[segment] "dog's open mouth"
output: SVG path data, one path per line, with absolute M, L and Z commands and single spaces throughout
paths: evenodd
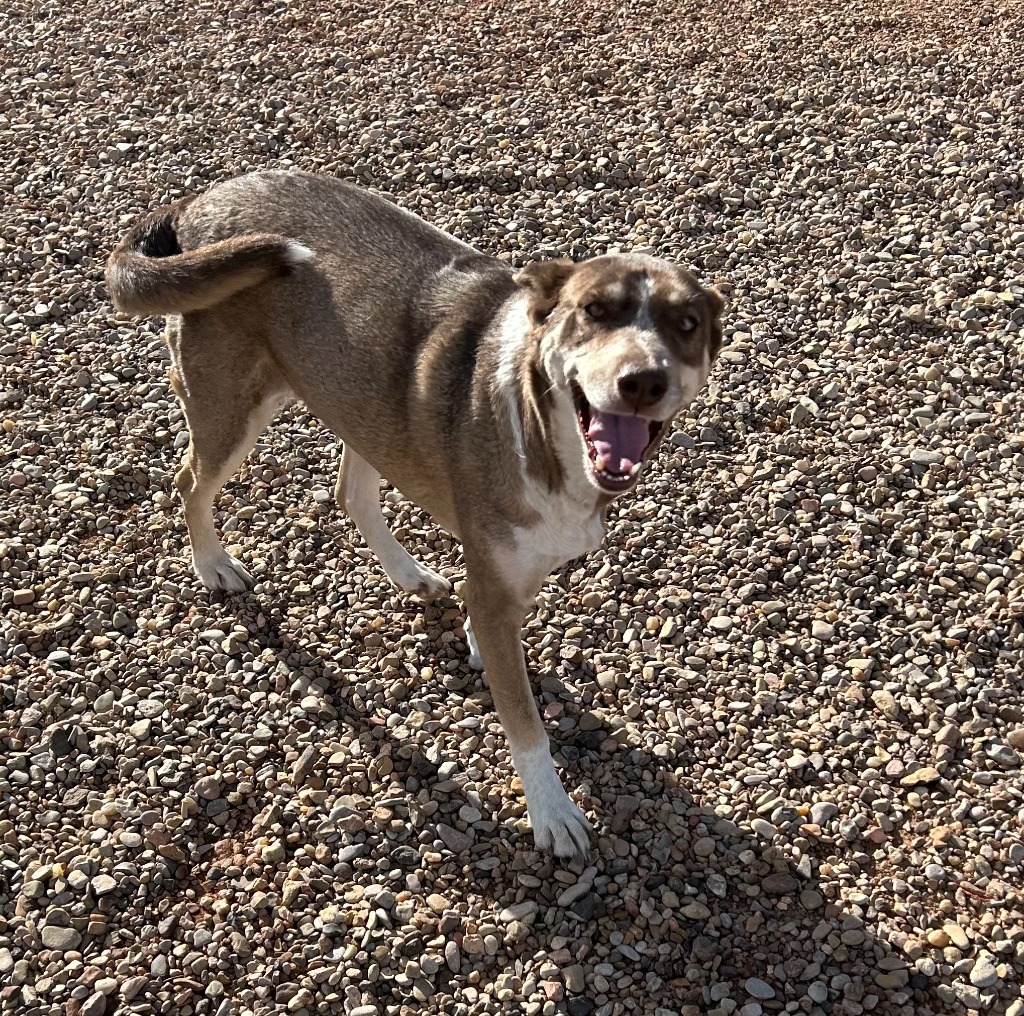
M 645 453 L 669 425 L 669 421 L 654 421 L 641 417 L 599 411 L 593 408 L 578 385 L 572 382 L 571 387 L 582 437 L 589 456 L 594 477 L 599 487 L 611 493 L 625 491 L 635 483 L 641 470 Z

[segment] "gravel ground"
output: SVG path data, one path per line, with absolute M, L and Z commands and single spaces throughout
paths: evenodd
M 692 4 L 657 0 L 529 5 L 228 0 L 23 4 L 1 12 L 0 422 L 0 661 L 0 1012 L 15 1014 L 532 1014 L 1024 1013 L 1024 843 L 1022 322 L 1022 7 L 1012 3 Z M 686 262 L 730 294 L 729 342 L 702 403 L 680 425 L 642 487 L 613 510 L 607 548 L 549 583 L 525 639 L 564 780 L 599 828 L 589 862 L 561 869 L 535 851 L 487 689 L 467 667 L 459 600 L 420 609 L 397 595 L 330 499 L 338 442 L 297 406 L 276 422 L 218 503 L 225 538 L 261 580 L 251 596 L 212 598 L 189 573 L 183 520 L 170 483 L 188 436 L 167 382 L 160 324 L 116 317 L 101 288 L 104 259 L 129 222 L 149 207 L 250 168 L 297 166 L 363 181 L 498 257 L 646 248 Z M 460 576 L 458 548 L 391 490 L 385 505 L 399 537 L 447 575 Z

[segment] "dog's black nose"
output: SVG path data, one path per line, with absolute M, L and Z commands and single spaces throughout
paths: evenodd
M 617 383 L 620 396 L 638 411 L 656 405 L 665 395 L 668 389 L 668 376 L 666 371 L 659 369 L 650 369 L 627 373 L 620 376 Z

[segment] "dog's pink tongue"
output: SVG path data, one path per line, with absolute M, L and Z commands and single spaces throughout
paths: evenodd
M 639 417 L 602 412 L 592 409 L 588 437 L 600 457 L 604 458 L 604 467 L 607 471 L 618 474 L 628 474 L 635 464 L 639 463 L 649 440 L 649 421 Z

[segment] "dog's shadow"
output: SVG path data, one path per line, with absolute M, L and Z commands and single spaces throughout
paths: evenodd
M 493 789 L 509 774 L 470 769 L 451 728 L 431 720 L 409 723 L 414 707 L 397 723 L 368 712 L 355 690 L 361 675 L 345 673 L 269 626 L 255 637 L 255 647 L 275 653 L 283 679 L 299 671 L 320 679 L 334 714 L 327 739 L 343 730 L 359 750 L 355 774 L 341 774 L 342 793 L 309 838 L 292 828 L 287 849 L 314 851 L 322 874 L 308 885 L 336 902 L 338 883 L 398 894 L 431 896 L 435 913 L 418 906 L 417 933 L 410 940 L 383 931 L 348 960 L 364 970 L 381 944 L 416 962 L 428 943 L 455 942 L 460 959 L 421 966 L 416 979 L 380 978 L 362 992 L 384 1008 L 461 997 L 467 985 L 546 993 L 576 1016 L 617 1011 L 614 1005 L 642 990 L 649 1011 L 725 1013 L 755 1002 L 768 1012 L 789 1006 L 805 1012 L 944 1012 L 956 1009 L 932 990 L 929 977 L 892 941 L 874 935 L 872 902 L 850 882 L 841 898 L 828 897 L 837 881 L 819 875 L 843 855 L 856 866 L 862 881 L 876 876 L 871 856 L 827 834 L 798 809 L 779 805 L 757 830 L 735 821 L 728 791 L 708 792 L 706 749 L 677 738 L 674 748 L 587 722 L 586 730 L 558 719 L 580 714 L 577 699 L 592 670 L 564 661 L 540 679 L 538 693 L 563 782 L 596 820 L 596 836 L 589 857 L 565 864 L 536 851 L 518 794 Z M 484 678 L 464 667 L 449 671 L 445 706 L 480 721 L 453 728 L 468 738 L 499 736 Z M 433 645 L 459 625 L 451 602 L 425 611 L 426 634 Z M 301 777 L 324 789 L 340 780 L 325 750 Z M 212 830 L 206 872 L 219 863 L 218 831 Z M 301 793 L 300 780 L 276 788 L 278 800 Z M 336 951 L 340 958 L 348 941 L 339 927 Z

